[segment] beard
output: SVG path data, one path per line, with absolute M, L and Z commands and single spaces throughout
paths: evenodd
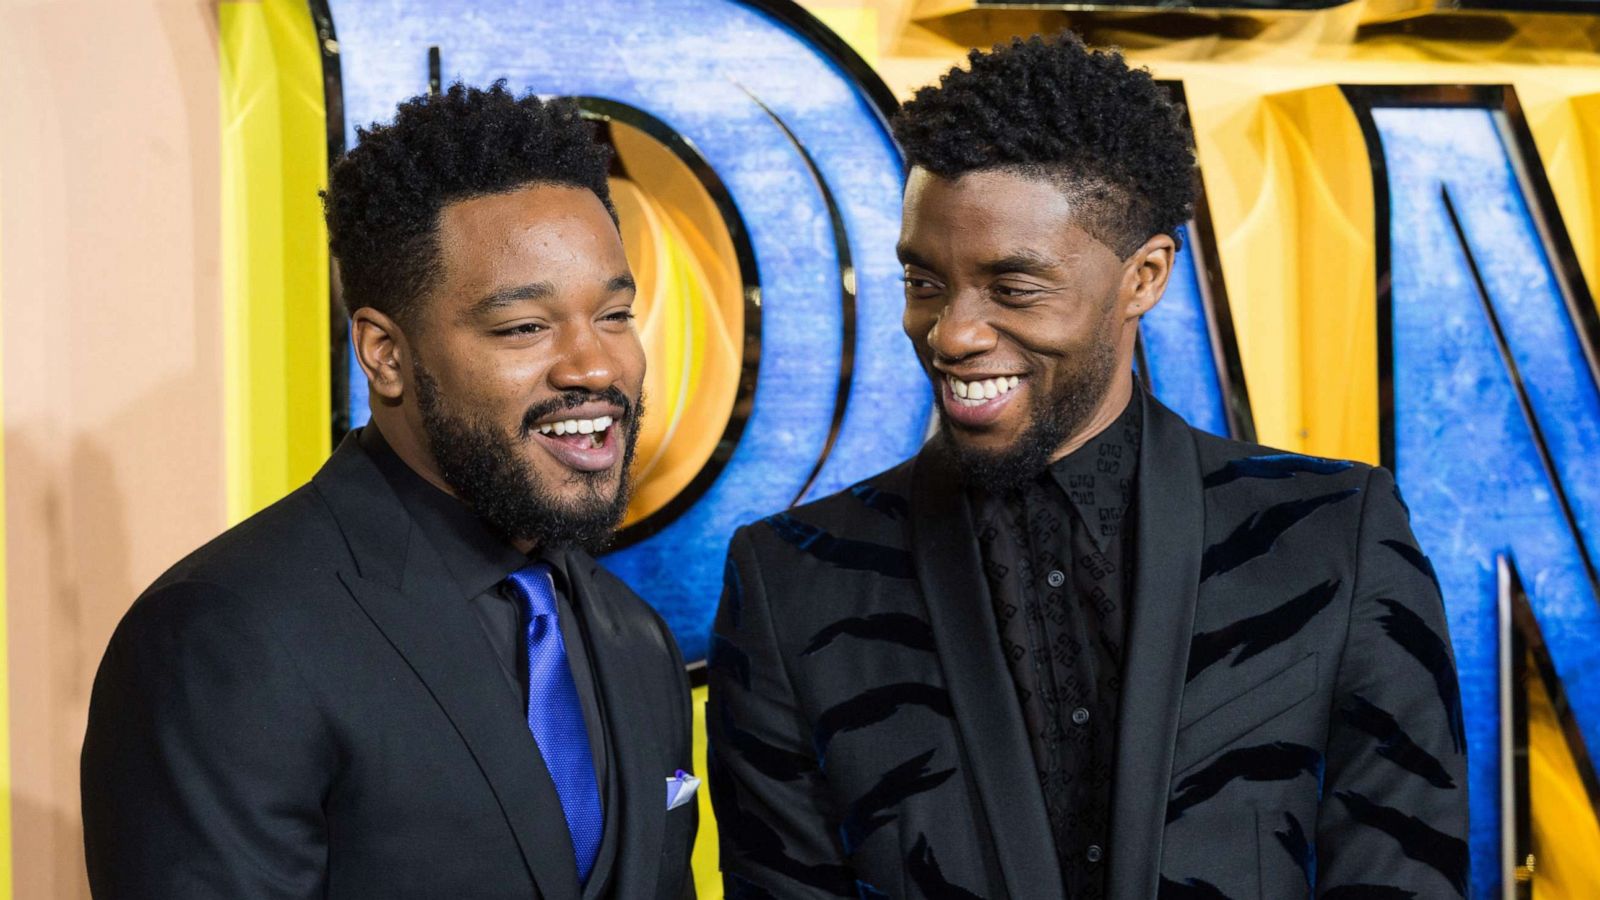
M 459 413 L 441 393 L 437 382 L 418 360 L 413 366 L 417 400 L 426 439 L 444 480 L 477 515 L 509 539 L 528 541 L 542 549 L 575 546 L 596 554 L 610 542 L 625 513 L 631 489 L 631 471 L 643 401 L 630 402 L 615 386 L 598 393 L 573 391 L 528 409 L 514 438 L 488 419 Z M 577 500 L 560 499 L 518 452 L 518 444 L 530 441 L 539 421 L 555 413 L 597 400 L 616 404 L 623 412 L 612 427 L 621 429 L 618 436 L 625 441 L 619 480 L 608 496 L 606 489 L 613 473 L 572 471 L 567 480 L 585 488 Z
M 1093 416 L 1109 390 L 1117 368 L 1115 344 L 1108 334 L 1091 342 L 1086 352 L 1068 359 L 1051 393 L 1029 391 L 1030 401 L 1024 430 L 1006 447 L 998 451 L 980 450 L 966 445 L 957 437 L 958 427 L 951 423 L 940 401 L 941 433 L 965 485 L 997 495 L 1012 494 L 1045 471 L 1060 448 Z

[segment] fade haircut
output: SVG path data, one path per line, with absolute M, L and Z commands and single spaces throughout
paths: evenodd
M 400 104 L 393 124 L 357 128 L 358 144 L 333 166 L 328 189 L 322 194 L 332 253 L 338 262 L 342 299 L 347 311 L 370 306 L 407 327 L 442 272 L 437 230 L 442 209 L 453 202 L 544 183 L 592 190 L 616 219 L 606 181 L 612 150 L 596 140 L 594 126 L 583 119 L 576 101 L 512 95 L 501 79 L 484 90 L 455 83 L 444 93 L 414 97 Z
M 1089 50 L 1075 33 L 1064 32 L 1054 38 L 1014 39 L 987 52 L 972 50 L 967 69 L 953 68 L 934 86 L 920 88 L 896 116 L 891 126 L 910 167 L 920 167 L 941 178 L 954 179 L 973 171 L 1001 170 L 1055 182 L 1082 211 L 1075 224 L 1125 258 L 1156 233 L 1179 239 L 1177 230 L 1191 215 L 1196 188 L 1192 142 L 1183 112 L 1144 69 L 1130 69 L 1117 50 Z

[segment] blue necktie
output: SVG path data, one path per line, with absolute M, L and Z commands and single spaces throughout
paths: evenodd
M 555 785 L 574 847 L 580 884 L 586 883 L 596 861 L 603 834 L 603 813 L 586 725 L 568 660 L 559 620 L 550 567 L 544 563 L 534 563 L 509 575 L 507 579 L 522 599 L 527 616 L 526 637 L 529 681 L 527 722 Z

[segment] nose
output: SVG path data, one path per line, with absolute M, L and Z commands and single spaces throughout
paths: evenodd
M 551 386 L 558 390 L 582 390 L 598 392 L 615 384 L 618 379 L 619 367 L 606 343 L 589 323 L 565 328 L 557 346 L 558 358 L 549 371 Z
M 958 295 L 952 298 L 938 314 L 927 335 L 929 347 L 939 359 L 952 361 L 965 359 L 992 350 L 996 343 L 996 332 L 982 317 L 982 303 L 977 299 Z

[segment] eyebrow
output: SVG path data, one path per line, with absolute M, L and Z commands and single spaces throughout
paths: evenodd
M 549 282 L 537 282 L 500 289 L 493 292 L 474 303 L 467 312 L 467 317 L 480 317 L 521 302 L 547 300 L 556 294 L 555 286 Z M 614 276 L 606 282 L 605 291 L 611 294 L 637 290 L 636 282 L 630 274 L 623 273 Z
M 979 264 L 979 270 L 986 274 L 995 275 L 1015 272 L 1038 275 L 1050 274 L 1058 270 L 1060 263 L 1052 257 L 1031 251 L 1022 250 Z M 897 245 L 896 252 L 901 264 L 931 270 L 936 269 L 907 245 Z
M 556 288 L 549 282 L 539 282 L 504 288 L 493 292 L 474 303 L 467 313 L 470 318 L 485 315 L 514 304 L 525 301 L 546 299 L 554 295 Z
M 1024 274 L 1043 275 L 1052 273 L 1058 269 L 1059 262 L 1051 257 L 1030 251 L 1018 251 L 1002 257 L 982 263 L 979 268 L 987 274 L 996 275 L 1015 272 Z
M 903 265 L 909 265 L 931 270 L 933 267 L 923 258 L 907 245 L 903 243 L 897 245 L 896 250 L 897 257 Z

